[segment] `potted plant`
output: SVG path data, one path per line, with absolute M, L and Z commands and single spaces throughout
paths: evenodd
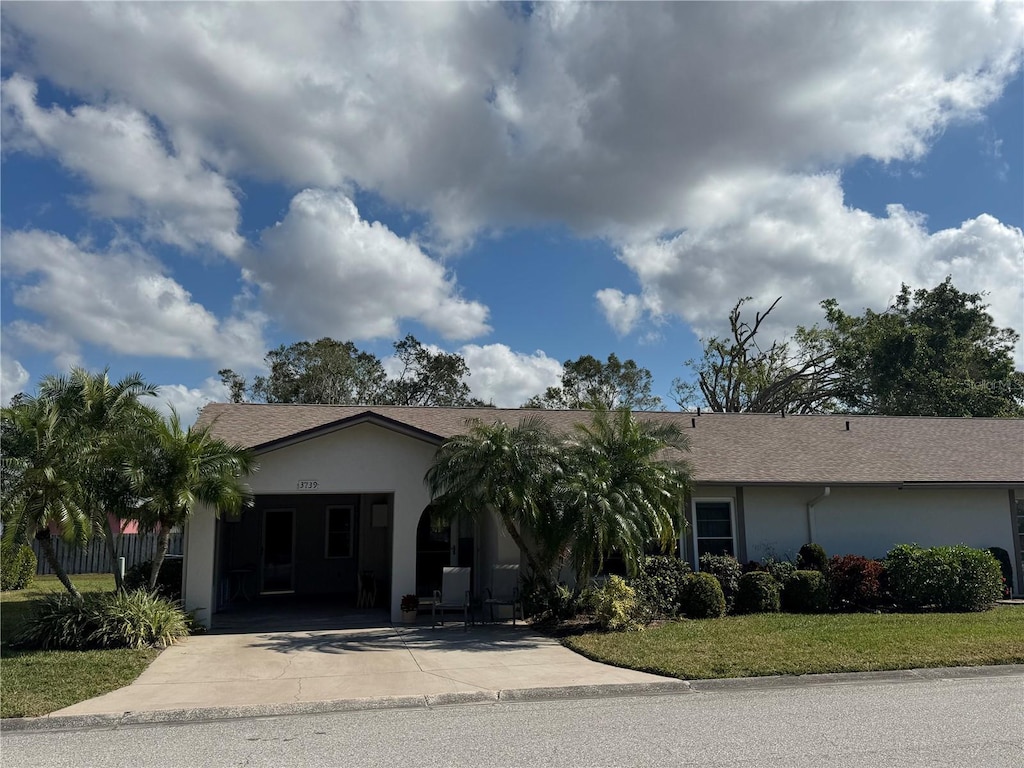
M 406 594 L 401 598 L 400 607 L 403 623 L 415 623 L 419 605 L 419 598 L 414 594 Z

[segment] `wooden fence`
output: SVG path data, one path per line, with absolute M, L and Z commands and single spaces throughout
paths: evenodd
M 75 547 L 55 538 L 54 543 L 58 559 L 69 574 L 102 573 L 111 573 L 111 565 L 105 541 L 98 538 L 93 540 L 84 548 Z M 126 558 L 126 570 L 138 563 L 151 559 L 156 548 L 156 534 L 122 534 L 118 541 L 118 555 Z M 37 557 L 37 575 L 49 574 L 53 572 L 43 553 L 38 541 L 33 541 L 32 545 Z M 168 553 L 169 557 L 182 555 L 183 537 L 181 531 L 171 532 Z

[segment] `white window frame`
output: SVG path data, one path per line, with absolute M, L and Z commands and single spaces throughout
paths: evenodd
M 734 497 L 700 497 L 691 499 L 691 513 L 692 533 L 695 571 L 699 571 L 700 550 L 699 545 L 697 510 L 697 505 L 703 503 L 729 503 L 731 539 L 734 553 L 736 553 L 736 506 Z M 718 539 L 724 537 L 712 537 Z
M 325 544 L 324 555 L 325 559 L 351 559 L 354 555 L 354 546 L 355 532 L 354 528 L 355 520 L 355 507 L 349 504 L 347 505 L 330 505 L 325 508 L 324 528 L 325 534 Z M 348 513 L 349 521 L 348 554 L 340 555 L 330 553 L 330 525 L 332 512 L 336 510 L 346 510 Z

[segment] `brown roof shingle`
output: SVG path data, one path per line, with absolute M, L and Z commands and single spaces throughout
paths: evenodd
M 669 412 L 637 413 L 637 418 L 678 424 L 691 442 L 691 458 L 697 482 L 746 484 L 769 483 L 855 484 L 860 483 L 957 483 L 1024 484 L 1024 420 L 823 415 L 732 414 Z M 477 408 L 443 408 L 243 404 L 207 404 L 197 423 L 212 426 L 213 435 L 230 442 L 257 449 L 307 432 L 315 434 L 369 413 L 441 440 L 465 431 L 469 420 L 514 422 L 536 415 L 557 432 L 569 432 L 575 423 L 589 420 L 588 412 Z

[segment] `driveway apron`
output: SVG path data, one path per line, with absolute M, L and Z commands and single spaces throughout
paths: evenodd
M 669 678 L 604 665 L 585 658 L 528 628 L 494 625 L 464 627 L 450 624 L 436 628 L 385 625 L 376 627 L 252 632 L 198 635 L 166 649 L 131 685 L 60 710 L 55 715 L 115 714 L 150 711 L 331 701 L 339 700 L 556 687 L 656 683 Z

